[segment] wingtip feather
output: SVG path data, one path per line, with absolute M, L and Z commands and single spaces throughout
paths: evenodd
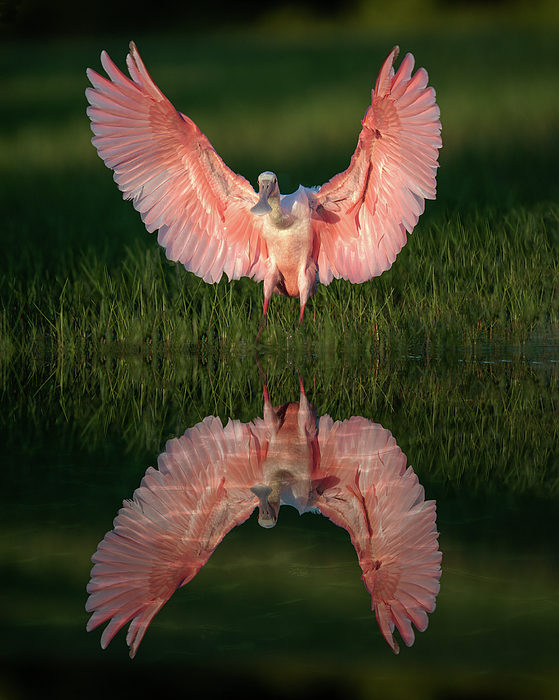
M 395 45 L 383 63 L 376 82 L 374 90 L 374 94 L 384 96 L 388 90 L 390 85 L 390 82 L 394 75 L 394 64 L 400 52 L 399 46 Z

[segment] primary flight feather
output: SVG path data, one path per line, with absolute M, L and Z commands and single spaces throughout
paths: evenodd
M 396 46 L 382 65 L 363 123 L 357 146 L 348 168 L 317 190 L 300 186 L 295 193 L 281 196 L 275 174 L 266 170 L 258 177 L 258 195 L 247 180 L 229 170 L 199 128 L 187 116 L 177 111 L 152 80 L 133 42 L 126 62 L 132 80 L 123 74 L 104 51 L 100 59 L 110 81 L 88 68 L 87 75 L 93 87 L 86 90 L 95 147 L 106 165 L 114 171 L 114 178 L 126 199 L 131 199 L 149 232 L 158 231 L 158 240 L 170 258 L 209 283 L 218 282 L 225 272 L 230 280 L 246 276 L 264 282 L 264 304 L 261 331 L 272 293 L 300 298 L 300 323 L 308 300 L 316 291 L 317 280 L 328 285 L 335 276 L 358 284 L 379 275 L 391 266 L 424 209 L 424 199 L 435 199 L 441 124 L 434 92 L 422 67 L 413 76 L 414 57 L 407 53 L 395 74 L 393 66 L 399 50 Z

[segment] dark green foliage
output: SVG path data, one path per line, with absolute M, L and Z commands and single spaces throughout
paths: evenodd
M 420 333 L 442 338 L 474 339 L 514 334 L 525 339 L 532 329 L 557 327 L 558 193 L 556 177 L 559 49 L 547 34 L 483 31 L 445 37 L 401 37 L 402 51 L 413 50 L 420 65 L 427 65 L 441 105 L 443 136 L 438 200 L 427 204 L 427 210 L 391 270 L 372 282 L 356 286 L 337 280 L 311 300 L 300 333 L 297 329 L 297 302 L 274 297 L 263 345 L 277 349 L 293 343 L 365 344 L 369 346 Z M 262 308 L 262 287 L 247 280 L 208 286 L 167 261 L 129 203 L 125 203 L 91 145 L 83 95 L 85 66 L 98 68 L 99 45 L 24 47 L 14 44 L 2 60 L 6 84 L 3 94 L 0 168 L 5 175 L 0 204 L 3 211 L 0 348 L 5 363 L 23 356 L 52 362 L 66 354 L 84 359 L 125 352 L 182 352 L 185 347 L 215 341 L 232 352 L 253 344 Z M 390 42 L 345 38 L 263 43 L 256 35 L 175 43 L 146 39 L 138 43 L 153 75 L 175 104 L 198 122 L 229 165 L 254 180 L 260 169 L 278 171 L 283 191 L 323 182 L 348 164 L 374 77 Z M 128 45 L 113 40 L 106 46 L 121 66 Z
M 527 8 L 525 26 L 481 26 L 477 20 L 488 3 L 456 3 L 466 20 L 449 28 L 431 18 L 451 2 L 403 0 L 390 6 L 375 0 L 360 3 L 359 31 L 316 32 L 314 22 L 283 33 L 288 15 L 267 18 L 272 31 L 201 36 L 179 34 L 194 27 L 176 24 L 173 36 L 138 35 L 128 23 L 124 37 L 10 44 L 3 26 L 0 53 L 0 433 L 3 473 L 0 492 L 3 661 L 0 665 L 0 697 L 115 697 L 166 694 L 212 697 L 247 691 L 268 697 L 556 698 L 558 409 L 559 43 L 553 26 L 538 32 L 529 23 L 555 0 L 490 4 L 489 13 Z M 253 181 L 264 168 L 278 172 L 283 192 L 324 182 L 348 165 L 379 64 L 396 42 L 428 69 L 442 112 L 443 142 L 437 194 L 390 271 L 362 286 L 335 281 L 309 302 L 301 330 L 297 329 L 298 301 L 274 297 L 261 344 L 254 343 L 262 309 L 262 287 L 248 280 L 209 286 L 167 260 L 95 153 L 85 112 L 85 67 L 98 69 L 103 47 L 122 68 L 129 39 L 135 39 L 152 75 L 174 104 L 197 122 L 230 167 Z M 442 588 L 426 632 L 394 658 L 379 634 L 348 535 L 324 518 L 283 507 L 280 526 L 267 532 L 252 520 L 228 534 L 202 572 L 172 598 L 153 622 L 134 663 L 127 658 L 123 632 L 102 652 L 99 630 L 86 635 L 84 605 L 92 555 L 125 498 L 130 498 L 167 441 L 211 414 L 247 422 L 262 414 L 264 381 L 274 405 L 299 400 L 299 376 L 318 413 L 339 420 L 361 415 L 389 429 L 436 506 L 443 562 Z M 123 5 L 101 2 L 82 21 L 99 23 L 105 5 L 127 23 Z M 402 30 L 400 14 L 411 27 L 421 13 L 424 30 Z M 51 14 L 70 5 L 50 2 Z
M 91 146 L 83 94 L 86 65 L 98 68 L 98 50 L 106 47 L 121 66 L 128 46 L 125 40 L 67 45 L 13 46 L 2 58 L 4 81 L 0 159 L 3 256 L 0 271 L 0 356 L 5 424 L 45 415 L 41 405 L 57 406 L 87 444 L 96 445 L 109 430 L 129 436 L 130 445 L 157 448 L 168 434 L 179 432 L 211 413 L 251 420 L 261 409 L 261 380 L 254 357 L 285 391 L 278 391 L 276 401 L 296 400 L 298 371 L 319 411 L 340 419 L 356 413 L 389 423 L 394 402 L 417 427 L 414 449 L 438 476 L 439 460 L 445 455 L 448 479 L 460 480 L 464 450 L 494 449 L 487 469 L 501 480 L 511 459 L 515 465 L 506 482 L 555 489 L 555 422 L 549 418 L 556 377 L 553 365 L 535 375 L 527 356 L 538 352 L 540 339 L 556 337 L 558 323 L 559 206 L 556 174 L 559 48 L 551 32 L 483 31 L 398 37 L 403 51 L 412 50 L 429 72 L 441 106 L 443 134 L 438 200 L 427 203 L 426 212 L 390 271 L 361 286 L 339 281 L 318 289 L 298 330 L 298 301 L 274 297 L 261 343 L 254 345 L 263 303 L 262 288 L 250 280 L 207 285 L 167 259 L 128 202 L 123 202 L 111 177 Z M 348 164 L 377 69 L 394 41 L 342 35 L 308 40 L 263 39 L 256 34 L 173 42 L 140 37 L 137 42 L 152 74 L 177 107 L 195 118 L 229 166 L 253 180 L 263 168 L 278 171 L 283 191 L 323 182 Z M 540 436 L 529 451 L 551 468 L 535 477 L 520 445 L 530 444 L 529 433 Z M 478 352 L 500 353 L 511 346 L 516 363 L 483 365 Z M 455 467 L 452 420 L 468 427 Z M 517 377 L 538 388 L 527 395 L 514 395 Z M 484 409 L 470 404 L 472 395 L 483 398 Z M 494 439 L 494 429 L 511 440 Z M 415 377 L 410 395 L 408 377 Z

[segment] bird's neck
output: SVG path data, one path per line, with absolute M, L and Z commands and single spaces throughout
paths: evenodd
M 279 509 L 282 493 L 285 487 L 293 480 L 293 476 L 289 471 L 280 469 L 273 476 L 270 486 L 272 490 L 268 497 L 268 502 Z
M 276 192 L 269 197 L 268 202 L 272 209 L 269 216 L 276 228 L 281 229 L 287 228 L 293 224 L 295 217 L 292 213 L 288 213 L 282 208 L 280 198 L 279 192 Z

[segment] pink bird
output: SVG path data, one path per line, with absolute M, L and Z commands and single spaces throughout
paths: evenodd
M 428 75 L 422 67 L 412 76 L 414 57 L 407 53 L 396 74 L 392 66 L 400 50 L 396 46 L 382 65 L 362 126 L 356 150 L 348 168 L 320 188 L 300 187 L 294 194 L 280 195 L 276 174 L 267 171 L 258 176 L 259 195 L 245 178 L 230 171 L 205 136 L 189 118 L 176 110 L 150 77 L 133 42 L 126 60 L 132 81 L 121 72 L 104 51 L 100 59 L 110 81 L 88 68 L 87 75 L 94 88 L 86 89 L 94 145 L 106 165 L 114 171 L 114 177 L 125 199 L 132 199 L 149 233 L 158 230 L 158 239 L 169 259 L 181 262 L 185 268 L 210 283 L 219 282 L 224 272 L 231 281 L 245 275 L 265 284 L 261 334 L 272 293 L 300 298 L 300 325 L 308 299 L 316 292 L 317 280 L 328 285 L 335 276 L 359 284 L 381 274 L 391 266 L 424 209 L 424 199 L 435 199 L 441 124 L 434 89 L 427 87 Z
M 359 416 L 335 424 L 327 414 L 318 421 L 315 407 L 307 401 L 302 384 L 299 402 L 272 407 L 265 387 L 264 418 L 247 424 L 231 419 L 224 428 L 219 418 L 209 417 L 166 445 L 166 451 L 158 458 L 158 469 L 149 468 L 133 499 L 126 502 L 94 555 L 86 610 L 92 613 L 87 630 L 109 621 L 100 641 L 104 649 L 119 629 L 131 621 L 126 640 L 133 658 L 150 622 L 176 589 L 192 580 L 230 529 L 248 519 L 254 508 L 259 507 L 259 524 L 268 529 L 276 524 L 281 505 L 291 505 L 301 513 L 318 511 L 349 532 L 382 634 L 395 654 L 400 650 L 393 633 L 396 625 L 407 647 L 414 643 L 412 623 L 422 632 L 428 625 L 427 613 L 434 610 L 441 572 L 434 501 L 425 501 L 424 489 L 389 431 Z

